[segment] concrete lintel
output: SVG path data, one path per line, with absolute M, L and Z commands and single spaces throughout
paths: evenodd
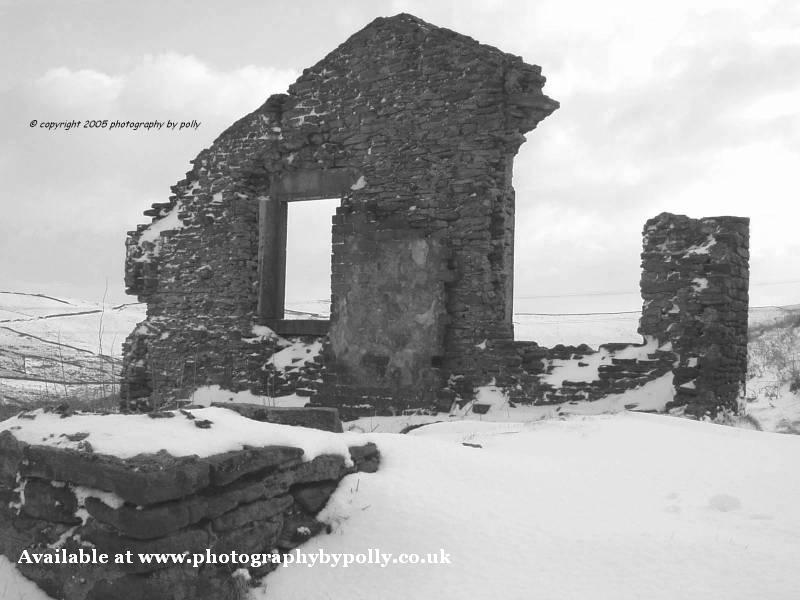
M 350 191 L 352 185 L 357 182 L 357 174 L 351 168 L 330 168 L 328 169 L 314 169 L 300 170 L 283 174 L 273 181 L 270 195 L 281 201 L 294 201 L 333 198 L 337 198 Z

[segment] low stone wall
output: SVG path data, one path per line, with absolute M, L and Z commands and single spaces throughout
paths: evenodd
M 279 396 L 295 393 L 308 396 L 315 395 L 323 366 L 323 356 L 317 355 L 304 364 L 281 369 L 274 367 L 273 358 L 288 344 L 321 344 L 327 340 L 327 336 L 292 336 L 280 337 L 271 332 L 267 336 L 258 334 L 267 328 L 250 323 L 245 327 L 238 325 L 222 333 L 208 327 L 203 319 L 190 324 L 169 315 L 171 307 L 159 304 L 158 309 L 166 311 L 163 316 L 143 322 L 122 346 L 127 361 L 121 397 L 121 408 L 127 412 L 144 412 L 174 405 L 176 398 L 188 402 L 193 391 L 204 385 L 216 385 L 233 392 L 248 390 L 263 396 Z
M 532 342 L 514 342 L 511 348 L 515 357 L 508 360 L 517 368 L 509 368 L 500 380 L 509 393 L 509 399 L 516 403 L 551 404 L 579 401 L 594 401 L 610 395 L 619 394 L 638 388 L 671 372 L 676 356 L 652 339 L 641 344 L 621 343 L 603 344 L 596 350 L 587 345 L 573 346 L 557 345 L 552 348 L 541 347 Z
M 287 552 L 326 528 L 315 518 L 344 476 L 357 471 L 372 472 L 378 469 L 379 453 L 373 443 L 350 448 L 351 467 L 341 455 L 322 455 L 304 463 L 302 448 L 269 446 L 234 451 L 205 458 L 193 456 L 177 458 L 164 453 L 141 455 L 126 460 L 93 452 L 88 444 L 79 450 L 24 443 L 7 430 L 0 433 L 0 552 L 16 563 L 20 571 L 53 597 L 74 600 L 122 599 L 127 600 L 225 599 L 239 598 L 248 578 L 238 563 L 195 566 L 144 563 L 137 559 L 139 553 L 241 554 Z M 65 556 L 82 552 L 109 555 L 109 564 L 49 564 Z M 262 575 L 276 566 L 268 564 L 249 570 L 252 575 Z M 38 555 L 38 563 L 20 560 L 26 550 L 29 556 Z M 115 558 L 128 554 L 130 561 L 115 565 Z
M 669 344 L 661 344 L 651 337 L 640 343 L 607 343 L 594 349 L 585 344 L 578 346 L 557 345 L 549 348 L 527 341 L 486 342 L 484 364 L 491 377 L 491 385 L 501 388 L 513 404 L 532 405 L 550 405 L 582 401 L 593 401 L 639 388 L 671 373 L 678 360 Z M 396 407 L 402 406 L 402 398 L 354 397 L 340 398 L 335 405 L 344 420 L 373 415 L 387 415 L 400 413 Z M 450 376 L 447 387 L 439 390 L 434 408 L 447 413 L 455 402 L 463 406 L 475 397 L 476 389 L 483 386 L 481 378 L 467 375 Z M 315 403 L 324 399 L 312 398 Z

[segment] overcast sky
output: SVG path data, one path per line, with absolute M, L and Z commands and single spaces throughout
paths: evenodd
M 375 17 L 407 12 L 518 55 L 544 69 L 546 93 L 562 105 L 529 136 L 514 164 L 517 207 L 516 295 L 520 297 L 591 295 L 581 299 L 579 309 L 636 309 L 643 221 L 665 210 L 695 217 L 728 214 L 751 217 L 751 305 L 800 303 L 800 1 L 664 0 L 418 1 L 213 1 L 0 1 L 0 122 L 3 134 L 0 143 L 0 290 L 39 291 L 99 301 L 107 279 L 111 299 L 123 303 L 123 268 L 125 232 L 148 219 L 140 215 L 151 203 L 168 200 L 169 188 L 190 168 L 189 161 L 233 121 L 260 105 L 270 94 L 282 92 L 298 75 Z M 63 119 L 200 120 L 198 131 L 133 131 L 81 130 L 49 132 L 28 123 Z

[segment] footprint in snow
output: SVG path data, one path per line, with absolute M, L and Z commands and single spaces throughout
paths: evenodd
M 677 514 L 681 513 L 682 509 L 678 502 L 679 502 L 680 494 L 676 492 L 671 492 L 665 496 L 666 500 L 674 501 L 665 507 L 663 511 L 670 513 Z
M 740 509 L 742 505 L 740 500 L 738 497 L 727 494 L 716 494 L 710 498 L 708 504 L 709 508 L 722 512 L 728 512 Z
M 757 520 L 773 520 L 774 516 L 767 514 L 759 513 L 754 514 L 750 515 L 750 519 Z

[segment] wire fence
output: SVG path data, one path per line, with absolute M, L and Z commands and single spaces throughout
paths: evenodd
M 515 311 L 513 319 L 516 340 L 533 340 L 541 345 L 551 347 L 556 344 L 577 345 L 584 343 L 594 347 L 611 342 L 640 343 L 642 338 L 638 331 L 641 310 L 623 310 L 619 311 L 583 311 L 579 312 Z M 751 333 L 777 326 L 800 318 L 800 305 L 788 305 L 784 306 L 752 306 L 749 311 L 749 325 Z

